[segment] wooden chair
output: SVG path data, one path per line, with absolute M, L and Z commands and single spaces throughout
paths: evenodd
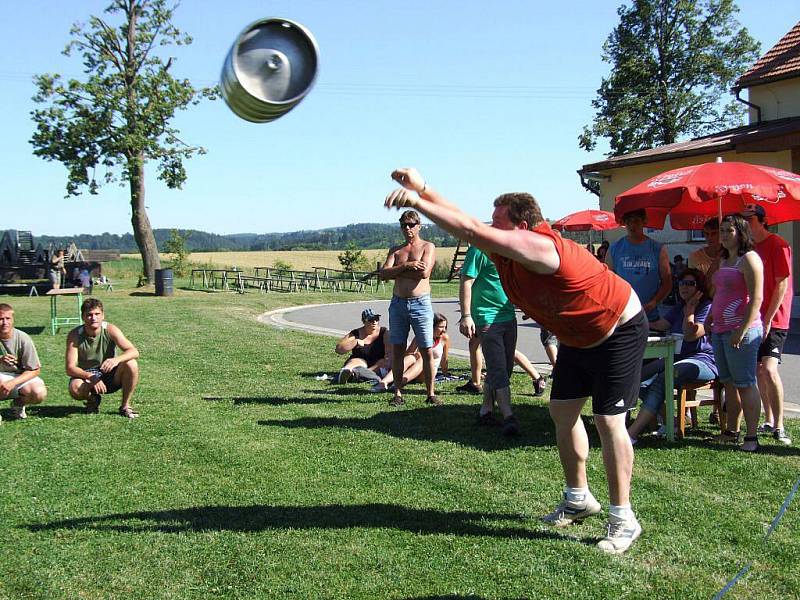
M 720 416 L 720 423 L 723 422 L 722 417 L 722 394 L 723 386 L 717 379 L 709 381 L 687 384 L 676 390 L 675 396 L 677 404 L 678 432 L 679 437 L 684 437 L 686 425 L 686 410 L 689 409 L 691 417 L 691 425 L 694 429 L 698 426 L 697 417 L 697 407 L 701 406 L 710 405 L 714 406 Z M 712 390 L 712 398 L 697 398 L 697 390 Z

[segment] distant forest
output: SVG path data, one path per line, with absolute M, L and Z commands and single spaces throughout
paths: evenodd
M 221 235 L 195 230 L 178 230 L 182 236 L 187 236 L 187 248 L 191 251 L 255 251 L 328 250 L 344 250 L 352 243 L 360 249 L 383 249 L 402 242 L 402 235 L 397 224 L 362 223 L 321 230 L 258 234 L 248 233 Z M 139 252 L 132 234 L 121 235 L 104 233 L 99 235 L 83 234 L 71 236 L 35 236 L 35 242 L 47 247 L 51 244 L 57 247 L 63 247 L 74 241 L 78 248 L 96 250 L 118 249 L 122 252 Z M 421 236 L 441 247 L 451 247 L 458 244 L 454 238 L 435 225 L 423 225 Z M 154 233 L 159 248 L 163 248 L 170 235 L 170 229 L 155 229 Z
M 223 235 L 194 230 L 178 230 L 182 236 L 188 236 L 187 247 L 191 252 L 325 250 L 345 250 L 351 243 L 360 249 L 382 249 L 403 242 L 402 234 L 396 224 L 364 223 L 334 228 L 283 233 L 268 233 L 264 234 L 246 233 Z M 139 251 L 132 234 L 123 235 L 104 233 L 99 235 L 83 234 L 71 236 L 35 236 L 35 242 L 44 246 L 65 247 L 73 241 L 79 249 L 100 250 L 118 250 L 124 253 L 135 253 Z M 453 247 L 457 245 L 457 240 L 437 226 L 431 224 L 422 226 L 422 238 L 433 242 L 438 247 Z M 159 248 L 163 248 L 170 235 L 170 229 L 155 229 L 154 233 Z M 587 232 L 563 232 L 563 236 L 585 245 L 588 241 Z M 594 240 L 598 244 L 601 235 L 595 233 Z

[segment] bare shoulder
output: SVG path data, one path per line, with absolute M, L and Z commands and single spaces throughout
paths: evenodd
M 78 328 L 73 328 L 68 334 L 66 340 L 68 345 L 73 345 L 77 344 L 78 338 Z
M 107 331 L 110 336 L 114 339 L 125 338 L 125 337 L 121 329 L 117 326 L 111 323 L 107 323 Z

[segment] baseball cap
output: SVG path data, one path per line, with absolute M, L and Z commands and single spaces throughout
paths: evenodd
M 361 316 L 362 321 L 366 321 L 375 320 L 379 319 L 381 315 L 375 313 L 371 308 L 367 308 L 362 311 Z
M 746 204 L 741 214 L 746 217 L 756 216 L 762 219 L 766 217 L 766 213 L 762 205 L 751 203 L 750 204 Z

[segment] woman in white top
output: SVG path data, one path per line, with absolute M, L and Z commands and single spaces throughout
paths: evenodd
M 448 323 L 446 317 L 440 313 L 434 313 L 434 321 L 433 333 L 434 343 L 432 347 L 434 372 L 441 368 L 442 374 L 448 374 L 448 355 L 450 344 L 450 338 L 446 331 Z M 416 337 L 414 338 L 407 348 L 404 361 L 403 386 L 410 382 L 424 381 L 423 372 L 423 363 L 421 355 L 418 350 Z M 391 369 L 371 390 L 375 392 L 387 391 L 393 380 Z M 430 404 L 440 404 L 441 402 L 429 389 L 426 402 Z

